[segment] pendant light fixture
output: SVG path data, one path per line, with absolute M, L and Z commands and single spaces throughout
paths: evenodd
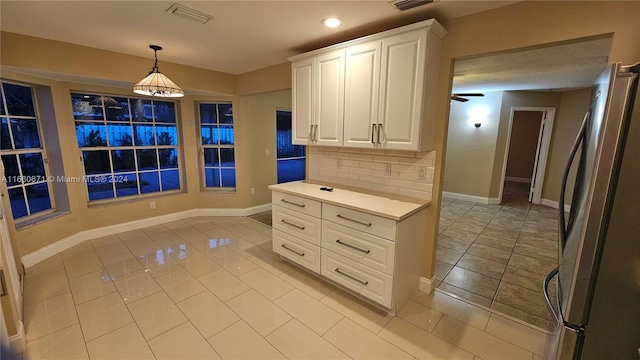
M 152 69 L 146 77 L 133 86 L 133 92 L 137 94 L 161 97 L 180 97 L 184 96 L 183 90 L 167 77 L 158 71 L 158 66 L 157 51 L 162 50 L 162 47 L 157 45 L 148 45 L 154 52 L 155 61 Z

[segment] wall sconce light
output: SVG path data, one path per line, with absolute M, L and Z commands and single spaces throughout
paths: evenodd
M 481 126 L 481 122 L 477 122 L 473 124 L 475 125 L 474 126 L 477 128 L 479 128 Z
M 488 121 L 489 110 L 486 106 L 482 105 L 478 105 L 468 110 L 468 125 L 472 125 L 476 128 L 482 127 L 481 126 Z

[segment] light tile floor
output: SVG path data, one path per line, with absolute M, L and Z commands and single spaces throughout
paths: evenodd
M 290 358 L 321 359 L 357 358 L 400 359 L 541 359 L 546 338 L 543 332 L 437 291 L 431 294 L 418 292 L 404 309 L 395 317 L 377 309 L 319 279 L 280 260 L 271 250 L 271 228 L 261 223 L 244 217 L 196 217 L 88 241 L 27 269 L 25 284 L 25 321 L 27 344 L 23 359 L 263 359 Z
M 551 329 L 552 321 L 542 291 L 542 281 L 549 272 L 557 266 L 558 246 L 558 229 L 557 210 L 546 206 L 530 204 L 528 200 L 529 184 L 506 182 L 504 189 L 503 203 L 499 205 L 487 205 L 447 198 L 442 199 L 439 235 L 436 259 L 436 278 L 438 282 L 438 289 L 455 295 L 461 298 L 511 316 L 546 330 Z

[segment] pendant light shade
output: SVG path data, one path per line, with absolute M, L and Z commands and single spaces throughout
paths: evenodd
M 133 86 L 133 92 L 137 94 L 160 97 L 180 97 L 184 96 L 183 90 L 167 77 L 159 72 L 157 62 L 157 51 L 162 49 L 162 47 L 155 45 L 148 46 L 154 51 L 155 62 L 153 67 L 146 77 Z

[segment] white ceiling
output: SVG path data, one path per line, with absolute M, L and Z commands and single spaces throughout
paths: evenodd
M 385 0 L 334 1 L 330 0 L 246 1 L 200 1 L 182 0 L 178 2 L 215 17 L 204 25 L 165 12 L 175 1 L 100 1 L 96 0 L 74 1 L 15 1 L 1 0 L 0 5 L 0 30 L 77 44 L 149 58 L 153 56 L 148 44 L 159 44 L 165 49 L 158 53 L 160 63 L 166 61 L 233 74 L 238 74 L 285 62 L 289 56 L 371 33 L 374 29 L 389 28 L 434 17 L 441 20 L 459 17 L 511 4 L 518 1 L 440 0 L 428 5 L 401 12 Z M 560 48 L 531 50 L 525 53 L 511 53 L 458 61 L 455 68 L 454 91 L 463 92 L 502 90 L 564 88 L 586 86 L 606 64 L 610 44 L 609 40 L 595 40 L 591 42 L 566 45 Z M 338 29 L 329 29 L 319 23 L 327 16 L 338 16 L 345 22 Z

